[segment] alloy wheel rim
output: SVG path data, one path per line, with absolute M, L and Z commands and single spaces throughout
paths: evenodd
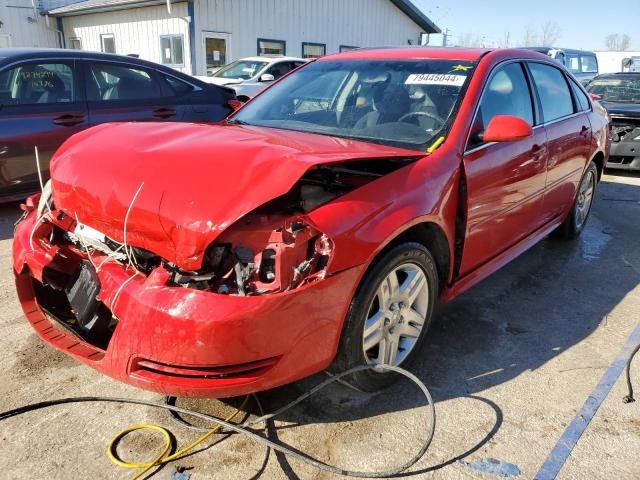
M 368 364 L 375 364 L 400 365 L 414 348 L 425 325 L 429 302 L 429 291 L 427 278 L 422 268 L 414 263 L 405 263 L 394 268 L 382 281 L 379 285 L 368 309 L 363 331 L 363 351 Z
M 595 190 L 595 177 L 593 172 L 589 170 L 582 181 L 579 188 L 578 197 L 576 203 L 576 212 L 575 216 L 577 229 L 581 229 L 586 221 L 589 214 L 592 203 L 594 190 Z

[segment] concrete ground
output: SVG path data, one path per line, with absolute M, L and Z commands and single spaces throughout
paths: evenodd
M 437 426 L 432 448 L 405 476 L 441 479 L 496 478 L 487 465 L 498 473 L 531 479 L 615 358 L 640 318 L 640 175 L 605 175 L 589 224 L 580 240 L 570 243 L 547 239 L 439 312 L 415 371 L 429 386 L 436 402 Z M 381 393 L 365 396 L 336 384 L 276 421 L 278 439 L 334 465 L 361 470 L 387 469 L 408 459 L 418 447 L 425 430 L 426 414 L 419 391 L 406 382 Z M 176 436 L 181 446 L 197 437 L 171 422 L 163 412 L 144 407 L 105 404 L 79 404 L 52 408 L 3 421 L 0 425 L 0 478 L 128 478 L 134 473 L 112 465 L 105 455 L 107 443 L 120 429 L 143 422 L 167 426 Z M 17 215 L 16 205 L 0 207 L 0 321 L 0 411 L 37 401 L 69 396 L 103 395 L 140 398 L 160 402 L 163 398 L 113 381 L 43 344 L 24 320 L 15 295 L 10 267 L 12 225 Z M 640 403 L 623 405 L 624 383 L 620 377 L 559 473 L 559 479 L 640 479 Z M 188 467 L 183 476 L 194 479 L 310 479 L 339 478 L 272 453 L 264 463 L 264 449 L 235 434 L 213 447 L 159 470 L 153 478 L 179 478 L 173 467 Z M 127 459 L 141 460 L 151 457 L 162 442 L 158 436 L 134 433 L 123 441 L 118 451 Z M 325 377 L 321 375 L 260 395 L 267 411 L 273 410 Z M 178 403 L 221 415 L 228 413 L 234 401 L 182 401 Z M 640 357 L 632 374 L 640 391 Z

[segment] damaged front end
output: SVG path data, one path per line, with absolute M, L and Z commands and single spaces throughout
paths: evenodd
M 607 165 L 609 167 L 631 169 L 640 169 L 640 118 L 624 117 L 613 116 L 612 119 L 611 130 L 612 140 L 610 154 Z
M 220 294 L 243 295 L 263 295 L 289 291 L 322 279 L 326 276 L 335 248 L 333 240 L 325 233 L 317 229 L 306 216 L 307 213 L 332 200 L 412 162 L 414 158 L 394 158 L 349 162 L 315 167 L 306 172 L 287 193 L 270 201 L 244 216 L 228 228 L 207 248 L 201 270 L 186 272 L 171 264 L 164 265 L 171 273 L 171 281 L 174 285 L 211 291 Z

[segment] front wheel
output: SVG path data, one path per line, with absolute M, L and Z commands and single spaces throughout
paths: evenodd
M 591 161 L 586 169 L 580 182 L 574 203 L 569 214 L 563 223 L 558 229 L 558 234 L 565 239 L 573 239 L 578 237 L 583 230 L 587 222 L 590 213 L 597 184 L 598 172 L 596 165 Z
M 431 320 L 438 293 L 438 276 L 434 259 L 425 247 L 417 243 L 404 243 L 393 248 L 382 257 L 365 276 L 353 299 L 345 321 L 336 357 L 331 367 L 333 371 L 340 372 L 356 366 L 384 364 L 405 367 L 412 362 L 419 350 Z M 394 372 L 380 373 L 369 371 L 362 371 L 347 377 L 346 381 L 362 391 L 374 391 L 391 383 L 398 377 Z

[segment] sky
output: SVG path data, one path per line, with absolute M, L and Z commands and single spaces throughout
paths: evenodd
M 525 30 L 530 26 L 539 33 L 542 25 L 548 22 L 555 22 L 560 26 L 561 35 L 555 47 L 591 50 L 606 50 L 605 38 L 609 33 L 628 34 L 631 38 L 630 50 L 640 51 L 640 2 L 636 0 L 629 0 L 619 3 L 596 0 L 475 0 L 413 0 L 414 4 L 418 7 L 443 30 L 448 27 L 451 34 L 448 44 L 455 44 L 464 36 L 479 36 L 487 47 L 500 46 L 508 32 L 511 46 L 521 46 Z M 442 45 L 442 35 L 431 35 L 430 45 Z

